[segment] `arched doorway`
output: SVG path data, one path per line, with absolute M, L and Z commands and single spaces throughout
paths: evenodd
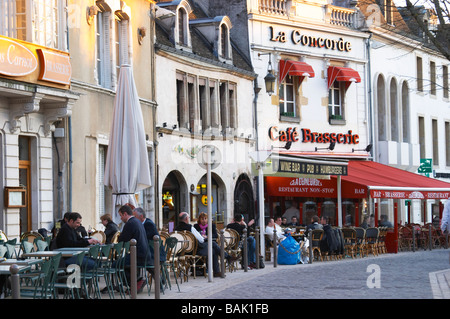
M 163 227 L 171 231 L 177 226 L 178 222 L 178 217 L 179 213 L 186 210 L 186 200 L 184 194 L 186 194 L 186 184 L 182 176 L 179 172 L 173 171 L 168 174 L 163 183 L 162 188 L 162 196 L 161 200 L 162 206 L 162 217 Z
M 212 199 L 211 206 L 211 210 L 213 222 L 215 222 L 218 229 L 222 229 L 225 221 L 225 213 L 227 212 L 226 195 L 226 190 L 225 185 L 220 177 L 216 174 L 212 172 L 211 179 L 211 195 Z M 201 212 L 207 213 L 208 209 L 207 188 L 207 177 L 205 174 L 198 182 L 196 189 L 197 199 L 195 202 L 196 207 L 193 207 L 191 217 L 193 221 L 197 220 L 198 216 Z
M 241 174 L 238 179 L 235 186 L 234 195 L 234 214 L 239 214 L 243 215 L 246 222 L 251 221 L 249 220 L 255 219 L 255 204 L 253 192 L 253 188 L 251 182 L 249 178 L 246 174 Z

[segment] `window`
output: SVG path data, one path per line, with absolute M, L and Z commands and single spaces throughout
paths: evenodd
M 447 66 L 443 66 L 443 97 L 445 98 L 449 98 L 449 89 L 448 72 L 448 68 Z
M 436 63 L 432 61 L 430 63 L 430 91 L 431 95 L 436 95 Z
M 112 72 L 110 62 L 111 57 L 110 34 L 110 22 L 111 12 L 107 11 L 98 11 L 96 19 L 96 69 L 97 81 L 100 86 L 107 88 L 111 88 L 111 76 Z
M 439 149 L 438 145 L 439 145 L 438 126 L 438 121 L 435 119 L 433 119 L 432 122 L 432 128 L 433 148 L 433 165 L 439 165 Z
M 419 136 L 420 154 L 420 158 L 426 158 L 425 149 L 425 128 L 424 119 L 423 117 L 419 117 L 418 119 L 419 131 Z
M 205 131 L 211 128 L 221 128 L 225 134 L 226 129 L 237 127 L 237 105 L 236 84 L 231 82 L 205 78 L 198 78 L 195 76 L 177 72 L 177 78 L 176 82 L 177 90 L 177 115 L 178 127 L 187 129 L 191 132 L 198 132 L 201 126 L 202 130 Z
M 416 60 L 417 79 L 417 91 L 422 92 L 423 92 L 423 76 L 422 63 L 422 59 L 421 57 L 417 57 Z
M 112 21 L 112 10 L 100 7 L 103 11 L 97 12 L 96 31 L 96 69 L 97 81 L 100 86 L 109 89 L 115 89 L 121 65 L 129 63 L 129 23 L 128 16 L 125 11 L 117 10 L 114 15 L 114 21 Z
M 222 23 L 221 28 L 221 56 L 224 58 L 229 58 L 228 48 L 229 46 L 229 40 L 228 29 L 226 25 Z
M 393 13 L 394 9 L 393 11 L 394 4 L 392 0 L 385 0 L 385 17 L 386 23 L 390 25 L 394 25 Z
M 178 44 L 184 46 L 188 46 L 188 16 L 186 11 L 185 8 L 179 8 L 178 11 Z
M 445 145 L 450 145 L 450 122 L 445 122 Z M 446 166 L 450 167 L 450 147 L 446 147 Z
M 342 120 L 344 119 L 343 112 L 343 101 L 342 90 L 341 86 L 345 85 L 344 84 L 338 81 L 334 81 L 333 85 L 330 87 L 329 92 L 328 98 L 329 116 L 330 120 Z
M 59 0 L 0 0 L 0 34 L 25 41 L 32 42 L 43 46 L 62 50 L 66 49 L 65 33 L 66 25 L 65 18 L 66 14 L 64 10 L 65 6 L 65 1 Z
M 58 7 L 57 0 L 34 0 L 33 13 L 33 42 L 49 47 L 58 48 L 58 31 L 57 31 L 59 22 L 58 15 Z
M 295 100 L 295 85 L 293 76 L 287 75 L 281 84 L 279 88 L 279 100 L 280 116 L 295 117 L 297 116 Z

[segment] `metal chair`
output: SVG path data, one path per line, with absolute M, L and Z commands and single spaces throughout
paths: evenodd
M 165 242 L 166 256 L 165 269 L 169 268 L 172 272 L 179 291 L 181 291 L 180 290 L 177 278 L 178 277 L 177 270 L 177 266 L 178 262 L 177 260 L 178 256 L 177 255 L 180 249 L 180 247 L 178 244 L 178 239 L 175 237 L 168 237 Z M 167 271 L 168 276 L 170 273 L 170 271 Z
M 77 277 L 80 278 L 81 273 L 82 265 L 86 252 L 82 251 L 77 253 L 77 258 L 76 262 L 65 270 L 64 273 L 57 275 L 56 281 L 53 285 L 55 299 L 58 299 L 59 294 L 60 290 L 63 290 L 63 299 L 80 299 L 79 289 L 78 285 L 81 283 L 76 281 Z M 78 274 L 76 273 L 78 270 Z

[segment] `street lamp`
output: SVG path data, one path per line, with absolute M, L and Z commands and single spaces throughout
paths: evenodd
M 264 55 L 268 54 L 269 56 L 268 69 L 268 73 L 264 78 L 265 83 L 266 91 L 269 95 L 270 96 L 274 93 L 275 89 L 275 85 L 276 79 L 275 75 L 273 73 L 271 61 L 271 53 L 258 53 L 258 56 Z

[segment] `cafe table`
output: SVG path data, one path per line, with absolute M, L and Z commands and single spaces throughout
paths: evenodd
M 88 252 L 90 249 L 90 247 L 64 247 L 66 248 L 61 248 L 55 249 L 52 251 L 67 252 L 83 252 L 81 251 Z
M 40 264 L 44 261 L 43 259 L 33 258 L 31 259 L 8 259 L 0 260 L 0 266 L 7 265 L 11 265 L 15 264 L 19 266 L 24 265 L 31 265 L 29 266 Z
M 75 255 L 76 253 L 76 251 L 39 251 L 35 252 L 31 252 L 22 254 L 22 257 L 27 258 L 46 258 L 53 257 L 59 254 L 61 254 L 62 257 L 71 257 Z
M 10 269 L 11 265 L 1 265 L 0 263 L 0 275 L 11 275 Z M 31 270 L 31 265 L 17 265 L 18 269 L 18 273 L 22 273 Z

